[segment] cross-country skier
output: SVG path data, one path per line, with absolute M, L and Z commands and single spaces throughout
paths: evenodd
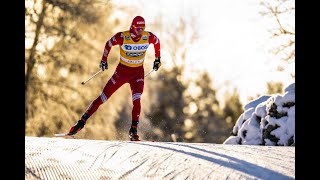
M 98 109 L 100 105 L 107 101 L 115 91 L 125 83 L 129 83 L 131 88 L 133 105 L 132 114 L 132 123 L 129 132 L 130 140 L 140 140 L 137 131 L 139 121 L 139 117 L 141 109 L 140 101 L 144 86 L 144 70 L 143 65 L 147 49 L 150 43 L 154 44 L 155 54 L 155 60 L 153 64 L 153 68 L 156 72 L 161 65 L 160 58 L 160 40 L 151 32 L 145 31 L 145 22 L 144 18 L 140 16 L 136 16 L 131 23 L 130 30 L 116 33 L 111 39 L 107 41 L 105 47 L 100 65 L 100 69 L 103 71 L 108 68 L 107 58 L 112 46 L 119 45 L 120 47 L 120 60 L 113 75 L 106 84 L 102 92 L 90 105 L 78 121 L 69 131 L 68 135 L 74 135 L 84 127 L 88 119 Z

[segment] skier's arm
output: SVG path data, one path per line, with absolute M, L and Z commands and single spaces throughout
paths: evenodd
M 149 32 L 149 45 L 150 43 L 154 44 L 155 55 L 155 59 L 153 67 L 154 70 L 157 71 L 161 65 L 161 61 L 159 60 L 161 59 L 160 52 L 160 41 L 153 33 Z
M 116 34 L 110 39 L 106 42 L 103 54 L 102 56 L 102 60 L 100 61 L 107 62 L 108 55 L 112 47 L 112 46 L 117 45 L 122 45 L 123 43 L 123 36 L 122 32 L 119 32 Z
M 152 44 L 150 43 L 154 44 L 155 56 L 156 59 L 160 58 L 160 40 L 151 32 L 149 32 L 149 44 Z

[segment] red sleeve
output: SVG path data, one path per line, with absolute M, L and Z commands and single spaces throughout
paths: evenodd
M 157 58 L 160 57 L 160 40 L 151 32 L 149 32 L 149 44 L 152 44 L 150 43 L 154 44 L 155 54 L 156 59 Z
M 110 39 L 106 42 L 104 50 L 102 57 L 102 61 L 106 62 L 107 60 L 108 55 L 112 47 L 112 46 L 116 45 L 120 45 L 120 47 L 123 43 L 123 33 L 121 32 L 119 32 L 116 34 Z

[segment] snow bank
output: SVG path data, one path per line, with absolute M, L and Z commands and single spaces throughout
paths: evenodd
M 244 113 L 240 115 L 234 127 L 232 132 L 232 136 L 226 139 L 223 144 L 232 144 L 255 145 L 280 146 L 295 146 L 295 82 L 286 87 L 283 95 L 279 94 L 275 94 L 271 96 L 265 95 L 259 97 L 251 101 L 245 105 L 244 109 L 245 109 Z

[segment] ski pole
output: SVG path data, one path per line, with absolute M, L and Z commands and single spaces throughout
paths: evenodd
M 150 73 L 154 71 L 154 69 L 151 70 L 151 71 L 147 73 L 144 77 L 148 76 Z
M 83 85 L 97 75 L 103 71 L 101 70 L 100 70 L 88 79 L 85 81 L 81 83 Z

